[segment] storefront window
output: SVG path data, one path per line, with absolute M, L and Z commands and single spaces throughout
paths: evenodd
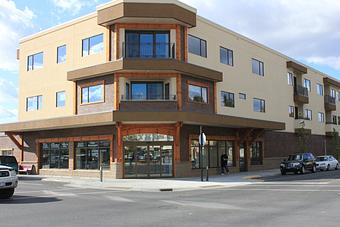
M 76 169 L 99 169 L 101 165 L 102 165 L 104 169 L 109 169 L 110 167 L 110 142 L 108 141 L 87 141 L 85 142 L 81 142 L 75 143 L 76 159 Z
M 225 140 L 218 141 L 208 140 L 206 145 L 205 145 L 203 149 L 203 154 L 205 154 L 204 152 L 207 152 L 207 160 L 209 164 L 209 168 L 216 168 L 220 167 L 220 158 L 222 154 L 227 154 L 228 156 L 228 166 L 235 166 L 234 157 L 234 142 L 232 141 L 223 141 Z M 192 167 L 193 169 L 198 168 L 200 168 L 200 161 L 204 161 L 199 159 L 203 156 L 201 156 L 199 150 L 199 145 L 198 140 L 191 140 L 191 149 L 190 147 Z
M 58 169 L 67 169 L 69 165 L 69 144 L 67 143 L 43 143 L 41 148 L 42 160 L 42 168 L 47 169 L 53 169 L 51 168 Z
M 252 144 L 250 149 L 251 149 L 250 153 L 251 157 L 251 165 L 262 165 L 262 142 L 257 141 Z
M 124 136 L 123 139 L 123 141 L 158 141 L 173 141 L 173 136 L 166 135 L 160 134 L 134 134 L 132 135 Z

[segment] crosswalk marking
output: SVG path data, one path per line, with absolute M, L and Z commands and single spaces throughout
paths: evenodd
M 119 202 L 123 202 L 132 203 L 136 201 L 122 197 L 118 196 L 107 196 L 105 197 L 113 201 Z
M 161 200 L 162 202 L 175 205 L 183 206 L 187 206 L 203 208 L 208 209 L 220 209 L 237 210 L 241 210 L 242 208 L 235 206 L 227 204 L 218 203 L 210 202 L 202 202 L 184 201 L 179 202 L 177 201 L 165 200 Z

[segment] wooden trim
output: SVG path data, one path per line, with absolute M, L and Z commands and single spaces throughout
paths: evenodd
M 181 60 L 181 27 L 180 25 L 176 25 L 176 55 L 175 55 L 177 60 Z
M 108 27 L 106 31 L 105 32 L 105 45 L 106 57 L 106 61 L 111 61 L 111 27 Z
M 20 143 L 15 136 L 15 134 L 10 132 L 6 132 L 5 135 L 9 137 L 10 139 L 17 147 L 18 148 L 21 150 L 23 149 L 22 144 L 22 140 Z M 23 138 L 19 135 L 21 139 Z
M 116 49 L 116 60 L 120 59 L 120 51 L 121 47 L 120 42 L 120 33 L 119 26 L 116 25 L 115 28 L 115 33 Z
M 222 140 L 235 141 L 237 140 L 237 137 L 235 136 L 220 136 L 210 135 L 206 135 L 206 139 L 209 140 L 224 141 Z M 191 134 L 188 136 L 192 139 L 198 140 L 199 136 L 198 134 Z
M 180 131 L 183 124 L 181 123 L 183 122 L 177 122 L 175 126 L 175 130 L 174 147 L 174 160 L 176 161 L 174 162 L 182 160 L 179 158 L 181 157 L 180 152 L 180 144 L 181 140 Z
M 118 111 L 119 109 L 119 99 L 120 101 L 119 93 L 120 95 L 119 86 L 120 74 L 115 74 L 114 77 L 114 93 L 115 91 L 114 104 L 115 110 Z
M 218 98 L 217 90 L 217 86 L 216 82 L 213 82 L 213 93 L 214 107 L 214 112 L 216 115 L 217 111 L 217 96 Z M 234 98 L 235 100 L 235 95 Z
M 149 133 L 154 133 L 167 135 L 174 136 L 176 135 L 176 133 L 175 129 L 176 125 L 172 124 L 151 124 L 153 125 L 145 124 L 126 124 L 121 126 L 121 135 L 122 137 L 128 135 L 138 134 Z
M 111 141 L 112 139 L 112 135 L 97 135 L 95 136 L 87 136 L 69 137 L 64 137 L 52 138 L 36 139 L 36 142 L 41 143 L 50 143 L 67 142 L 72 142 L 91 141 L 96 141 L 107 140 Z
M 181 74 L 178 74 L 176 78 L 176 86 L 177 100 L 178 110 L 181 111 L 182 111 L 183 100 L 182 99 L 182 78 Z
M 184 40 L 184 61 L 187 62 L 188 62 L 188 28 L 186 27 L 184 27 L 185 31 L 184 29 L 184 37 L 185 35 Z
M 79 82 L 75 81 L 73 86 L 74 92 L 75 95 L 73 96 L 74 106 L 73 111 L 74 115 L 77 115 L 78 113 L 78 88 L 77 83 Z M 80 92 L 81 94 L 81 90 L 80 88 Z
M 209 83 L 200 82 L 187 80 L 187 103 L 191 103 L 207 105 L 211 102 L 209 102 L 210 96 L 210 88 Z M 196 86 L 203 87 L 207 88 L 207 102 L 198 102 L 190 100 L 189 93 L 190 93 L 189 88 L 190 85 Z
M 88 105 L 101 103 L 105 103 L 105 84 L 105 80 L 100 80 L 98 81 L 94 81 L 82 84 L 79 85 L 80 91 L 80 104 L 78 105 L 83 106 Z M 99 85 L 103 85 L 102 96 L 102 100 L 96 102 L 92 102 L 84 103 L 82 101 L 82 89 L 86 87 L 96 86 Z
M 122 124 L 119 122 L 116 123 L 116 124 L 117 144 L 117 159 L 116 157 L 115 162 L 119 163 L 123 163 L 123 154 L 122 137 L 122 132 L 121 134 Z M 124 172 L 123 175 L 124 177 Z M 124 170 L 124 167 L 123 168 Z
M 117 23 L 116 25 L 118 29 L 122 28 L 127 29 L 138 29 L 153 30 L 176 29 L 177 27 L 177 25 L 175 24 L 164 24 L 140 23 Z
M 124 73 L 119 73 L 119 76 L 122 77 L 128 78 L 143 79 L 151 79 L 166 78 L 177 77 L 178 75 L 178 73 L 163 73 L 161 72 L 157 73 L 151 72 L 153 73 L 145 72 L 122 72 Z

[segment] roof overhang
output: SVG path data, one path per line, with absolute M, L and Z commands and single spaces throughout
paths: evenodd
M 223 80 L 223 73 L 221 72 L 210 69 L 200 66 L 173 59 L 121 59 L 121 60 L 109 62 L 93 66 L 70 71 L 67 74 L 67 79 L 70 81 L 74 81 L 86 79 L 115 73 L 124 72 L 162 72 L 179 73 L 202 79 L 220 82 Z
M 67 117 L 47 119 L 41 120 L 21 122 L 5 124 L 0 125 L 0 131 L 7 132 L 18 133 L 32 131 L 52 130 L 59 129 L 74 128 L 96 126 L 113 125 L 117 122 L 129 123 L 130 122 L 139 123 L 144 122 L 182 122 L 185 124 L 190 124 L 211 126 L 237 128 L 255 128 L 269 130 L 285 130 L 285 123 L 279 122 L 253 119 L 215 114 L 207 114 L 191 112 L 118 112 L 109 112 L 85 115 L 80 115 Z
M 293 61 L 288 61 L 287 64 L 287 68 L 291 69 L 296 72 L 303 74 L 307 74 L 307 68 L 304 66 L 300 64 Z
M 328 77 L 324 77 L 323 80 L 325 86 L 330 86 L 330 85 L 334 86 L 338 88 L 340 88 L 340 82 L 334 79 Z
M 98 8 L 97 11 L 98 24 L 103 26 L 107 26 L 111 24 L 124 22 L 124 19 L 128 18 L 132 18 L 136 19 L 141 18 L 151 18 L 156 20 L 159 19 L 164 23 L 164 19 L 169 19 L 169 24 L 171 20 L 172 21 L 177 21 L 178 24 L 182 24 L 191 27 L 196 27 L 196 10 L 184 6 L 184 4 L 180 5 L 178 1 L 169 1 L 164 3 L 154 2 L 134 2 L 124 0 L 126 1 L 118 1 L 111 4 L 108 4 Z

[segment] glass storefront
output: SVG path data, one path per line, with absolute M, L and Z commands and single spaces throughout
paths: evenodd
M 99 169 L 101 165 L 102 165 L 104 169 L 109 169 L 110 167 L 110 141 L 88 141 L 84 142 L 76 142 L 75 145 L 75 152 L 76 156 L 75 167 L 77 169 Z
M 42 143 L 41 146 L 41 167 L 44 169 L 68 169 L 69 163 L 69 144 L 67 143 Z
M 220 167 L 220 158 L 222 154 L 227 154 L 228 156 L 228 166 L 235 166 L 234 155 L 234 141 L 216 140 L 208 140 L 206 144 L 202 149 L 202 154 L 200 154 L 199 149 L 199 144 L 198 140 L 191 140 L 191 146 L 190 150 L 191 154 L 191 158 L 192 168 L 194 169 L 202 167 L 205 167 L 208 162 L 209 168 L 216 168 Z
M 123 137 L 124 145 L 124 178 L 148 178 L 171 177 L 173 176 L 173 137 L 171 136 L 156 134 L 137 134 Z

